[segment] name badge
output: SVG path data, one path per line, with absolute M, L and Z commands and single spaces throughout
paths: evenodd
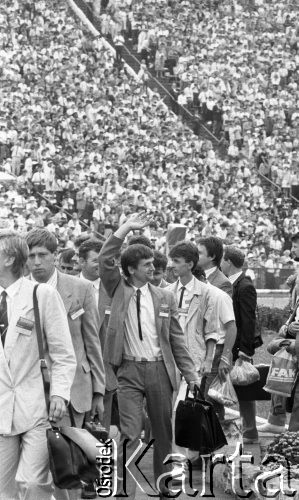
M 34 325 L 34 321 L 32 321 L 26 318 L 20 317 L 17 322 L 16 326 L 18 333 L 20 333 L 26 335 L 30 335 L 32 332 Z
M 81 308 L 79 309 L 73 313 L 71 315 L 71 319 L 74 320 L 81 316 L 85 312 L 83 308 Z
M 161 304 L 159 312 L 159 317 L 163 317 L 168 318 L 169 316 L 169 312 L 170 308 L 169 308 L 168 304 Z
M 111 307 L 107 306 L 105 310 L 105 315 L 111 315 Z
M 179 308 L 178 311 L 179 316 L 184 316 L 185 318 L 188 314 L 188 308 Z

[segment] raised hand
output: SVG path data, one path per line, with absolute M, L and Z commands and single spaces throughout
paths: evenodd
M 153 216 L 149 214 L 145 211 L 143 211 L 143 212 L 131 214 L 128 218 L 124 224 L 129 225 L 131 231 L 132 230 L 136 230 L 141 229 L 149 225 L 153 220 Z

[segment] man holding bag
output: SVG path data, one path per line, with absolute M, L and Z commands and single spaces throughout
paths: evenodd
M 46 405 L 40 363 L 33 304 L 33 292 L 35 284 L 23 276 L 25 266 L 28 256 L 28 247 L 24 239 L 12 231 L 0 231 L 0 238 L 0 409 L 0 499 L 51 500 L 53 489 L 49 474 L 49 465 L 46 432 L 50 425 L 49 421 L 54 424 L 60 422 L 66 411 L 66 407 L 70 399 L 70 392 L 76 369 L 76 360 L 63 303 L 57 291 L 47 284 L 38 285 L 37 293 L 42 329 L 44 333 L 45 356 L 51 374 L 50 383 L 50 398 L 49 415 Z
M 230 246 L 225 249 L 223 258 L 221 264 L 222 271 L 229 279 L 233 286 L 233 304 L 237 330 L 237 336 L 233 351 L 233 361 L 239 359 L 251 362 L 255 351 L 254 343 L 255 339 L 256 308 L 257 300 L 257 296 L 255 288 L 250 278 L 246 276 L 242 270 L 245 259 L 243 252 L 236 247 Z M 242 424 L 243 444 L 250 444 L 258 442 L 258 434 L 256 426 L 256 416 L 255 401 L 243 401 L 239 400 L 240 415 L 242 419 Z

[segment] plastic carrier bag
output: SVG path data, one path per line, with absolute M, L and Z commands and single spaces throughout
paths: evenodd
M 239 386 L 252 384 L 260 379 L 260 374 L 256 367 L 251 363 L 240 358 L 239 357 L 236 361 L 234 366 L 230 373 L 230 377 L 233 385 L 239 385 Z
M 208 396 L 215 401 L 228 407 L 233 406 L 238 402 L 238 399 L 232 383 L 229 375 L 227 375 L 225 382 L 221 382 L 220 377 L 216 376 L 211 385 L 208 391 Z

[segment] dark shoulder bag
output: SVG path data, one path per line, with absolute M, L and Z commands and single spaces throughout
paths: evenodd
M 79 489 L 82 485 L 81 481 L 98 478 L 98 472 L 95 466 L 95 463 L 91 463 L 82 448 L 70 437 L 64 433 L 64 429 L 69 430 L 72 435 L 71 430 L 76 427 L 73 413 L 71 405 L 69 405 L 69 412 L 72 427 L 67 428 L 51 426 L 47 431 L 47 442 L 49 457 L 50 470 L 52 474 L 54 484 L 59 488 L 64 489 Z M 44 354 L 43 341 L 37 295 L 37 291 L 38 285 L 35 285 L 33 293 L 33 299 L 35 322 L 40 361 L 47 410 L 49 410 L 49 400 L 50 382 L 48 369 Z M 84 429 L 78 429 L 78 431 L 84 431 Z

